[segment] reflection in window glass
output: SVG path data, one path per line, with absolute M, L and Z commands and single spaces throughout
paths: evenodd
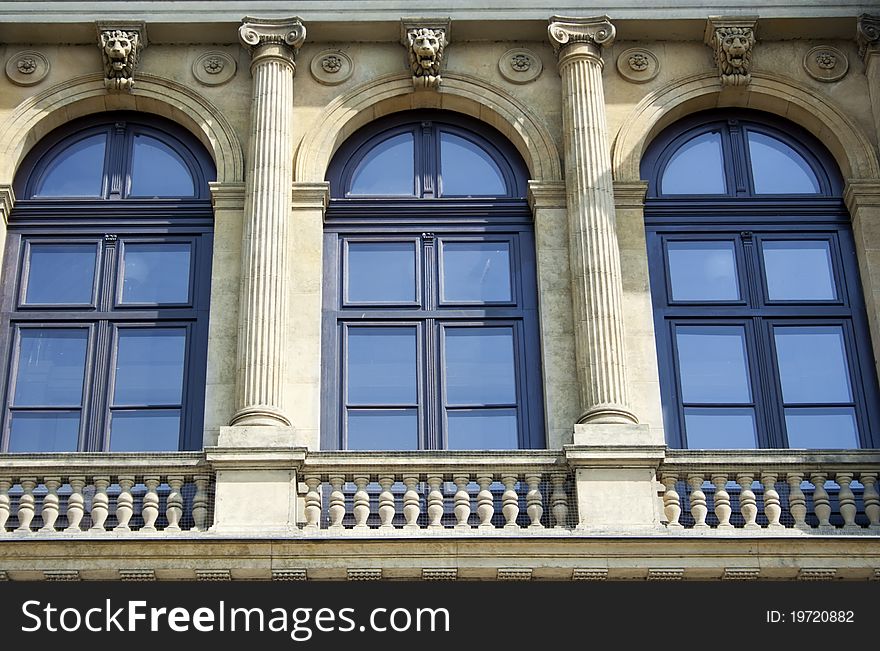
M 733 301 L 740 299 L 734 243 L 729 241 L 671 241 L 666 244 L 673 301 Z
M 414 242 L 349 242 L 347 250 L 347 267 L 346 271 L 347 289 L 347 301 L 355 303 L 362 302 L 386 303 L 399 302 L 412 302 L 416 300 L 416 251 Z
M 125 243 L 123 249 L 122 303 L 174 303 L 183 304 L 189 302 L 191 245 L 187 243 Z
M 491 156 L 480 147 L 465 138 L 446 132 L 441 132 L 440 137 L 442 194 L 446 196 L 496 196 L 508 194 L 503 174 Z
M 789 241 L 765 241 L 762 246 L 768 294 L 769 300 L 833 300 L 837 298 L 829 242 L 825 240 L 791 240 Z
M 483 449 L 514 449 L 518 448 L 517 415 L 515 409 L 484 409 L 480 410 L 447 410 L 448 444 L 448 449 L 474 450 Z
M 417 409 L 391 409 L 375 410 L 349 409 L 347 427 L 348 442 L 347 449 L 354 450 L 412 450 L 418 448 Z
M 675 328 L 682 395 L 684 403 L 742 403 L 751 402 L 751 395 L 744 328 L 740 326 L 689 326 Z
M 685 408 L 684 413 L 688 449 L 747 449 L 757 447 L 757 441 L 754 410 L 750 408 Z
M 848 365 L 842 328 L 838 326 L 818 327 L 774 327 L 776 350 L 784 402 L 788 404 L 799 403 L 846 403 L 852 400 Z
M 79 412 L 32 412 L 14 412 L 11 418 L 8 451 L 14 453 L 51 452 L 61 452 L 76 451 L 78 443 L 80 417 Z
M 28 328 L 20 330 L 19 338 L 18 365 L 13 404 L 17 406 L 80 406 L 82 402 L 84 371 L 88 338 L 88 332 L 85 328 L 67 329 L 42 329 Z
M 133 140 L 133 155 L 129 196 L 142 197 L 194 197 L 195 187 L 189 168 L 179 154 L 158 139 L 138 133 Z
M 382 141 L 364 156 L 357 166 L 352 175 L 349 194 L 367 196 L 414 196 L 414 145 L 412 133 L 402 133 Z
M 509 243 L 505 242 L 444 242 L 442 246 L 443 252 L 441 286 L 443 300 L 450 302 L 486 302 L 511 300 L 510 265 Z
M 179 446 L 180 424 L 180 410 L 138 410 L 126 411 L 114 410 L 111 417 L 110 444 L 110 451 L 119 452 L 160 451 L 177 450 Z
M 80 140 L 65 148 L 49 163 L 34 192 L 34 197 L 101 197 L 103 193 L 103 182 L 105 151 L 107 136 L 101 133 Z
M 96 261 L 96 247 L 95 243 L 73 244 L 41 244 L 31 243 L 28 248 L 27 273 L 25 299 L 26 304 L 92 304 Z
M 785 408 L 785 420 L 789 446 L 793 448 L 830 449 L 850 449 L 859 447 L 858 434 L 854 408 L 848 407 L 839 408 Z
M 353 327 L 348 329 L 347 346 L 347 399 L 349 404 L 368 405 L 411 405 L 416 403 L 416 328 Z
M 726 185 L 723 160 L 721 135 L 717 133 L 705 133 L 692 139 L 677 149 L 667 164 L 660 183 L 662 194 L 670 195 L 693 194 L 726 194 Z
M 447 404 L 458 405 L 514 404 L 516 400 L 516 378 L 514 366 L 513 328 L 478 328 L 448 327 L 444 329 L 445 341 L 445 383 Z
M 182 328 L 151 328 L 147 329 L 123 328 L 118 331 L 114 399 L 113 406 L 132 405 L 180 405 L 182 396 L 183 376 L 186 341 L 186 331 Z
M 756 194 L 800 194 L 804 193 L 815 194 L 820 192 L 820 186 L 815 174 L 804 158 L 788 145 L 777 139 L 760 133 L 749 131 L 748 136 L 749 149 Z

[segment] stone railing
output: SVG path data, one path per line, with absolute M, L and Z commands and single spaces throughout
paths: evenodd
M 211 523 L 213 478 L 201 452 L 183 453 L 136 453 L 5 454 L 0 456 L 0 536 L 39 534 L 102 534 L 108 532 L 124 535 L 133 533 L 146 535 L 165 534 L 187 531 L 206 531 Z
M 465 534 L 522 533 L 567 533 L 574 525 L 576 510 L 572 477 L 560 454 L 552 451 L 474 452 L 441 452 L 314 452 L 308 454 L 301 470 L 301 481 L 305 484 L 303 533 L 307 535 L 341 535 L 461 533 Z
M 691 451 L 669 450 L 658 472 L 667 527 L 670 532 L 716 533 L 835 534 L 880 534 L 880 495 L 877 490 L 880 473 L 880 453 L 873 451 L 814 452 L 803 450 L 732 451 Z

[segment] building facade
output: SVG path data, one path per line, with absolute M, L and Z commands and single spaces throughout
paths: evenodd
M 876 579 L 880 574 L 880 413 L 876 362 L 880 333 L 880 20 L 866 3 L 737 5 L 716 2 L 685 9 L 490 3 L 478 10 L 457 2 L 420 8 L 392 1 L 359 3 L 196 2 L 0 3 L 0 209 L 3 219 L 0 493 L 0 576 L 9 579 Z

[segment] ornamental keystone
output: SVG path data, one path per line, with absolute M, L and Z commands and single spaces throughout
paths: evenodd
M 449 42 L 451 30 L 451 20 L 447 18 L 437 19 L 415 18 L 402 18 L 400 40 L 402 45 L 407 49 L 408 61 L 415 89 L 430 89 L 437 90 L 441 83 L 441 71 L 444 62 L 443 57 L 445 49 Z
M 96 22 L 97 38 L 97 44 L 101 51 L 104 68 L 105 85 L 108 90 L 114 92 L 131 92 L 134 83 L 134 73 L 138 65 L 141 51 L 147 46 L 146 24 L 141 21 Z
M 616 35 L 616 29 L 608 16 L 602 16 L 582 18 L 559 16 L 554 16 L 549 19 L 548 33 L 550 41 L 558 58 L 566 46 L 577 44 L 585 44 L 590 47 L 591 53 L 598 58 L 602 47 L 610 47 L 614 40 Z
M 306 29 L 299 17 L 294 17 L 278 19 L 266 19 L 246 16 L 242 19 L 242 23 L 239 29 L 239 38 L 242 45 L 251 51 L 253 63 L 264 57 L 271 57 L 280 58 L 286 61 L 295 69 L 295 59 L 296 53 L 303 43 L 306 36 Z
M 732 17 L 710 16 L 707 21 L 704 37 L 704 42 L 713 49 L 714 60 L 719 70 L 722 86 L 747 86 L 751 80 L 752 54 L 755 43 L 757 16 Z
M 880 53 L 880 15 L 861 14 L 858 19 L 857 26 L 857 39 L 859 56 L 867 62 L 867 56 L 871 53 Z

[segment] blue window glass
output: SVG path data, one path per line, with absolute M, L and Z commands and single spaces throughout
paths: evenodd
M 684 403 L 743 403 L 751 401 L 751 393 L 744 327 L 739 326 L 688 326 L 675 328 L 678 353 L 681 389 Z
M 16 411 L 11 416 L 8 451 L 14 453 L 57 452 L 69 452 L 77 449 L 80 426 L 80 412 L 60 411 L 43 412 L 35 411 Z
M 180 434 L 180 410 L 114 410 L 111 417 L 110 452 L 166 451 L 178 449 Z
M 510 247 L 508 242 L 442 242 L 443 268 L 441 278 L 441 288 L 443 300 L 450 302 L 503 302 L 512 300 Z
M 842 329 L 837 326 L 815 327 L 775 327 L 774 331 L 777 357 L 784 400 L 786 404 L 799 403 L 826 403 L 851 402 L 852 394 L 849 376 L 849 368 Z
M 416 369 L 417 349 L 416 329 L 408 327 L 395 328 L 369 327 L 353 327 L 348 330 L 347 372 L 348 403 L 362 405 L 368 404 L 383 405 L 415 404 L 417 400 L 417 373 Z
M 77 140 L 57 153 L 47 166 L 37 184 L 33 193 L 35 197 L 64 197 L 95 198 L 103 196 L 105 150 L 107 142 L 107 134 L 100 133 Z
M 347 448 L 351 450 L 409 450 L 418 448 L 418 413 L 416 409 L 378 409 L 374 410 L 356 409 L 349 409 L 347 413 Z
M 517 414 L 515 409 L 483 409 L 475 410 L 449 409 L 447 413 L 448 435 L 448 449 L 474 450 L 483 449 L 515 449 L 518 445 Z
M 181 403 L 186 342 L 186 331 L 182 328 L 123 328 L 118 332 L 115 378 L 114 405 L 176 405 Z
M 747 135 L 755 189 L 756 194 L 816 194 L 820 192 L 820 185 L 808 162 L 795 150 L 780 140 L 764 134 L 751 131 Z
M 514 366 L 514 340 L 512 328 L 474 328 L 448 327 L 444 330 L 445 338 L 445 372 L 447 405 L 473 405 L 512 404 L 516 402 L 516 374 Z
M 726 185 L 721 136 L 719 133 L 707 133 L 696 137 L 687 142 L 678 149 L 666 165 L 661 182 L 662 193 L 668 195 L 726 194 Z
M 416 247 L 414 242 L 351 242 L 347 242 L 347 256 L 345 274 L 347 289 L 347 301 L 353 303 L 395 303 L 416 301 Z
M 479 196 L 506 195 L 507 189 L 503 174 L 492 156 L 475 143 L 452 133 L 441 132 L 440 137 L 441 171 L 442 193 L 446 196 Z
M 740 294 L 734 243 L 729 241 L 669 241 L 667 245 L 668 266 L 673 301 L 734 301 L 740 299 Z
M 814 301 L 835 300 L 837 296 L 830 246 L 828 240 L 791 240 L 785 241 L 775 240 L 765 241 L 762 246 L 768 296 L 769 300 Z
M 191 245 L 187 243 L 131 243 L 125 242 L 123 250 L 122 281 L 122 302 L 137 304 L 184 304 L 189 302 L 191 271 Z
M 859 447 L 859 440 L 855 409 L 851 407 L 821 407 L 817 408 L 785 408 L 785 423 L 789 446 L 795 448 L 824 449 L 850 449 Z
M 401 133 L 378 144 L 364 156 L 354 171 L 351 178 L 349 194 L 355 196 L 411 196 L 415 193 L 414 180 L 414 141 L 412 133 Z
M 18 407 L 23 406 L 78 406 L 82 403 L 85 362 L 88 342 L 88 331 L 84 328 L 48 328 L 42 329 L 28 328 L 20 330 L 16 377 L 13 404 Z
M 195 185 L 188 167 L 180 154 L 158 139 L 142 134 L 136 134 L 133 139 L 133 155 L 129 196 L 135 197 L 192 197 L 195 193 Z
M 93 300 L 96 266 L 97 248 L 95 243 L 71 244 L 46 244 L 30 243 L 28 247 L 27 271 L 25 295 L 25 303 L 31 305 L 72 304 L 91 304 Z
M 684 410 L 684 420 L 688 447 L 692 449 L 747 449 L 757 447 L 757 430 L 754 409 L 750 407 L 738 408 L 709 408 L 687 407 Z

